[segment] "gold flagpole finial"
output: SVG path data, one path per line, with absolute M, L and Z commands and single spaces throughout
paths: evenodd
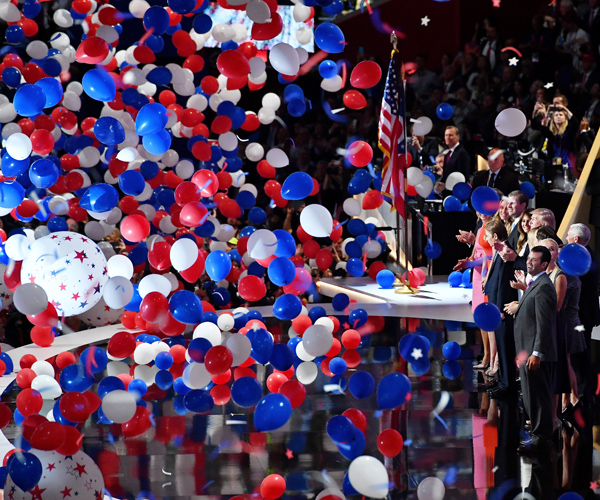
M 394 30 L 392 32 L 390 35 L 390 43 L 391 43 L 393 47 L 393 51 L 397 51 L 397 48 L 398 38 Z

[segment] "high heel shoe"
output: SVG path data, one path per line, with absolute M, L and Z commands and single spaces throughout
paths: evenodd
M 489 369 L 485 371 L 485 375 L 489 377 L 494 377 L 498 370 L 498 368 L 494 368 L 496 369 L 489 368 Z
M 473 367 L 474 370 L 481 371 L 487 371 L 485 370 L 489 369 L 489 364 L 485 364 L 482 363 L 475 365 Z

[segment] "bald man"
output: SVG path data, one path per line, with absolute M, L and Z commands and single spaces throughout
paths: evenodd
M 512 192 L 520 189 L 518 178 L 518 173 L 505 165 L 504 153 L 500 149 L 494 148 L 489 152 L 488 157 L 489 170 L 485 170 L 477 172 L 473 175 L 472 185 L 473 189 L 482 186 L 487 186 L 498 189 L 507 197 Z

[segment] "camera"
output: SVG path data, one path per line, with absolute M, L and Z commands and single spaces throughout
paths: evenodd
M 548 108 L 548 112 L 553 112 L 562 111 L 560 110 L 562 109 L 557 106 L 551 106 Z

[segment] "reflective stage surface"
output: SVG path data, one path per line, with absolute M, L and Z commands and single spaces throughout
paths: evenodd
M 430 340 L 430 368 L 422 375 L 416 375 L 408 363 L 398 355 L 398 342 L 404 334 L 405 319 L 387 318 L 381 331 L 363 337 L 359 365 L 346 371 L 342 376 L 347 380 L 357 371 L 369 371 L 378 384 L 385 375 L 397 371 L 408 374 L 412 385 L 412 395 L 406 404 L 395 410 L 379 410 L 376 391 L 366 399 L 357 400 L 339 380 L 335 383 L 320 371 L 316 381 L 306 386 L 307 396 L 303 404 L 294 410 L 288 423 L 278 431 L 258 433 L 253 424 L 253 409 L 240 408 L 230 400 L 225 404 L 216 404 L 210 415 L 183 414 L 175 392 L 149 389 L 146 403 L 153 416 L 153 427 L 141 436 L 124 439 L 120 424 L 98 424 L 96 413 L 85 423 L 83 449 L 96 461 L 103 473 L 107 490 L 114 498 L 159 498 L 170 499 L 229 498 L 235 495 L 260 498 L 260 484 L 268 474 L 281 474 L 286 481 L 285 499 L 312 499 L 326 488 L 344 489 L 344 479 L 351 461 L 343 457 L 325 429 L 329 419 L 351 408 L 362 410 L 367 420 L 365 455 L 376 457 L 386 466 L 390 480 L 389 498 L 417 499 L 417 485 L 425 478 L 435 476 L 445 483 L 445 499 L 558 499 L 565 491 L 574 491 L 586 498 L 595 498 L 593 481 L 600 479 L 600 440 L 592 413 L 586 414 L 584 425 L 572 431 L 558 429 L 552 454 L 520 458 L 517 452 L 521 431 L 519 408 L 477 392 L 477 384 L 482 382 L 481 375 L 472 369 L 480 350 L 475 330 L 453 324 L 448 332 L 443 321 L 410 320 L 410 328 Z M 396 457 L 386 459 L 378 449 L 378 434 L 389 428 L 399 430 L 404 440 L 404 448 Z M 451 339 L 461 344 L 460 375 L 451 381 L 442 371 L 445 360 L 441 347 Z M 287 341 L 288 324 L 277 324 L 268 319 L 267 325 L 277 340 Z M 272 367 L 259 365 L 256 375 L 267 395 L 266 379 L 273 371 Z M 130 370 L 123 362 L 111 362 L 107 370 L 110 375 Z M 14 411 L 17 389 L 4 393 L 3 399 Z M 4 432 L 11 442 L 20 432 L 12 423 Z M 41 414 L 46 414 L 53 406 L 47 401 Z M 97 374 L 97 381 L 108 374 Z

